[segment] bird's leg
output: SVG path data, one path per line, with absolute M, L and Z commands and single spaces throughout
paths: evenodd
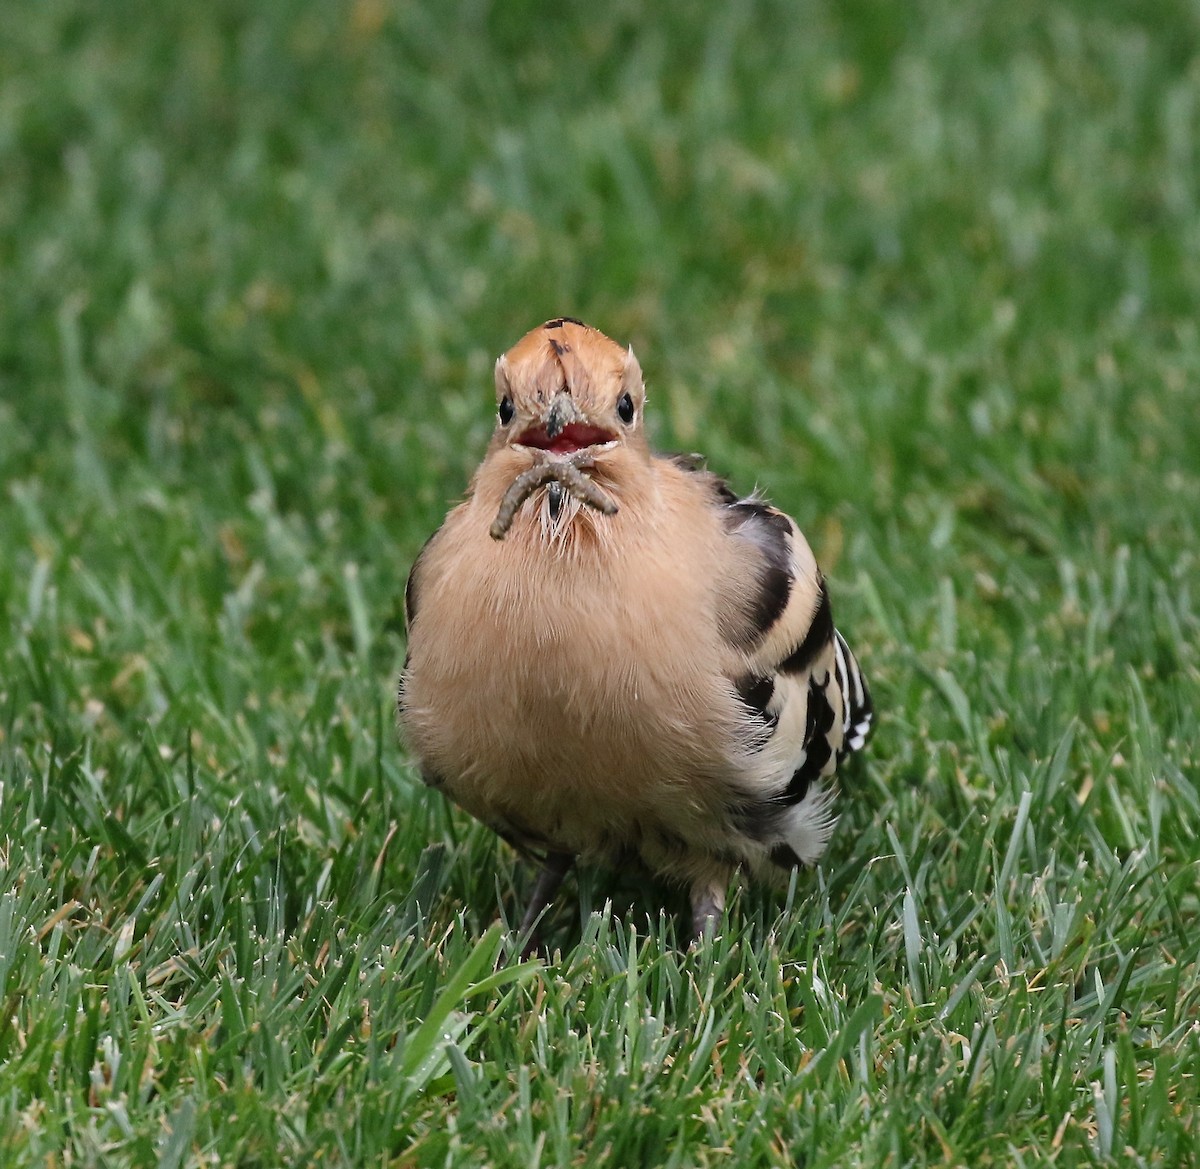
M 690 896 L 692 912 L 693 939 L 700 942 L 706 936 L 711 937 L 715 934 L 721 917 L 724 911 L 726 898 L 726 886 L 724 881 L 710 879 L 696 882 L 692 887 Z
M 538 876 L 529 904 L 517 934 L 522 937 L 528 936 L 522 950 L 522 957 L 529 957 L 537 948 L 536 928 L 543 912 L 548 908 L 571 866 L 574 859 L 571 854 L 553 852 L 548 855 Z
M 578 451 L 564 458 L 550 458 L 546 456 L 516 477 L 505 493 L 490 530 L 493 539 L 500 540 L 505 537 L 518 510 L 533 491 L 549 481 L 566 488 L 580 502 L 608 515 L 616 514 L 618 505 L 597 484 L 583 473 L 583 469 L 595 465 L 592 456 L 586 451 Z

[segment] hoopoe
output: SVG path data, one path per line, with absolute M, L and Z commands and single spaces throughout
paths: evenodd
M 809 545 L 792 519 L 756 496 L 740 498 L 696 457 L 654 455 L 643 430 L 644 378 L 633 353 L 574 318 L 557 318 L 530 332 L 496 362 L 497 425 L 467 495 L 420 551 L 404 592 L 409 649 L 399 689 L 399 721 L 426 781 L 543 866 L 521 929 L 528 937 L 573 861 L 616 869 L 631 862 L 689 887 L 695 933 L 711 930 L 724 909 L 727 884 L 738 867 L 761 879 L 819 859 L 834 828 L 832 777 L 841 758 L 862 746 L 872 723 L 872 702 L 857 660 L 834 625 L 829 595 Z

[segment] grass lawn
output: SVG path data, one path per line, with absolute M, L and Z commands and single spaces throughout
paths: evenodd
M 479 3 L 12 0 L 0 42 L 0 1166 L 767 1166 L 1195 1164 L 1200 1140 L 1200 9 L 1184 0 L 777 3 Z M 402 589 L 411 558 L 464 486 L 492 426 L 491 362 L 529 327 L 565 312 L 633 343 L 648 377 L 650 430 L 660 448 L 699 451 L 741 491 L 758 485 L 800 520 L 831 577 L 836 613 L 873 685 L 880 721 L 866 758 L 843 779 L 842 821 L 825 862 L 780 894 L 741 888 L 716 943 L 688 952 L 679 894 L 591 872 L 571 881 L 548 929 L 554 962 L 518 964 L 503 928 L 533 880 L 505 846 L 423 787 L 393 730 L 393 689 L 404 652 Z

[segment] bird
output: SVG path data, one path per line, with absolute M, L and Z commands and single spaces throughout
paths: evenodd
M 698 455 L 657 455 L 646 438 L 644 376 L 634 352 L 575 318 L 559 316 L 531 330 L 495 363 L 496 425 L 485 454 L 466 491 L 412 563 L 405 589 L 406 656 L 399 684 L 398 721 L 423 780 L 541 866 L 519 933 L 530 938 L 573 864 L 621 872 L 630 866 L 688 890 L 695 939 L 718 931 L 734 873 L 777 884 L 822 857 L 836 824 L 834 774 L 841 760 L 864 745 L 874 717 L 870 692 L 854 653 L 834 625 L 828 585 L 797 522 L 756 493 L 739 497 Z

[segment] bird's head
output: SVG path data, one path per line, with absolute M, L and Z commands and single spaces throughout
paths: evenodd
M 586 451 L 599 457 L 622 448 L 646 449 L 642 418 L 645 394 L 641 370 L 632 350 L 621 347 L 602 333 L 571 318 L 556 318 L 531 331 L 496 362 L 497 426 L 492 441 L 493 449 L 541 450 L 560 457 Z

